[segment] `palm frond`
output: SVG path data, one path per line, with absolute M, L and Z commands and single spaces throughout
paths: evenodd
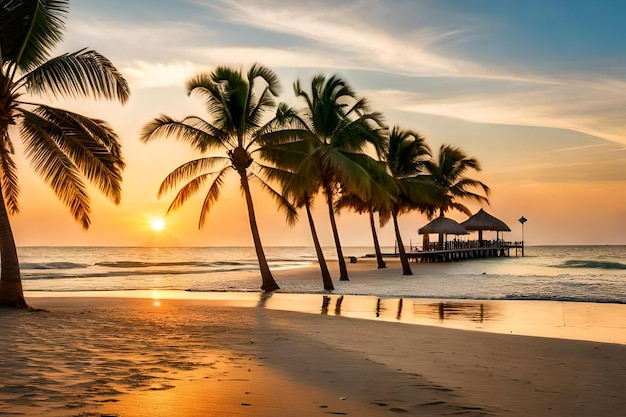
M 0 48 L 3 62 L 9 62 L 23 72 L 27 72 L 46 61 L 50 53 L 62 39 L 63 31 L 65 27 L 65 20 L 69 7 L 69 0 L 47 0 L 31 1 L 5 0 L 0 8 Z
M 47 106 L 40 106 L 33 111 L 39 118 L 37 122 L 43 124 L 39 127 L 46 129 L 49 136 L 89 181 L 94 185 L 108 198 L 116 204 L 120 204 L 122 192 L 122 172 L 125 166 L 121 152 L 121 147 L 118 136 L 106 122 L 96 119 L 89 118 L 72 112 Z M 31 117 L 27 123 L 33 123 L 36 119 Z
M 190 144 L 191 146 L 201 152 L 205 152 L 208 148 L 216 148 L 224 145 L 221 137 L 212 134 L 201 129 L 209 124 L 208 123 L 200 124 L 199 119 L 194 117 L 188 118 L 193 124 L 186 123 L 185 120 L 179 121 L 165 115 L 161 115 L 143 126 L 140 136 L 140 141 L 146 142 L 165 137 L 172 137 L 176 140 Z
M 273 189 L 270 185 L 257 175 L 252 174 L 253 178 L 255 178 L 261 185 L 265 192 L 271 196 L 277 204 L 279 209 L 285 213 L 287 223 L 292 227 L 297 221 L 297 211 L 285 196 Z
M 363 214 L 367 213 L 372 209 L 371 205 L 367 202 L 361 199 L 357 196 L 353 194 L 343 193 L 337 200 L 334 204 L 334 208 L 337 213 L 344 209 L 352 210 L 358 214 Z
M 208 179 L 210 176 L 210 174 L 201 174 L 188 182 L 179 190 L 175 197 L 170 204 L 166 212 L 169 213 L 179 208 L 187 201 L 195 195 Z
M 77 167 L 59 146 L 54 136 L 55 129 L 47 120 L 34 113 L 22 110 L 23 120 L 21 127 L 22 138 L 25 144 L 25 153 L 34 169 L 48 184 L 63 203 L 69 208 L 72 215 L 81 225 L 84 229 L 88 229 L 90 222 L 90 202 L 85 185 L 81 178 L 80 171 Z
M 457 202 L 452 202 L 449 207 L 457 210 L 467 215 L 467 216 L 471 216 L 472 214 L 471 210 L 467 207 L 461 203 Z
M 13 159 L 13 153 L 11 149 L 8 149 L 7 144 L 10 145 L 7 137 L 0 148 L 0 155 L 1 179 L 0 183 L 2 188 L 2 192 L 5 206 L 10 214 L 17 214 L 19 211 L 18 199 L 20 192 L 17 173 L 17 167 Z
M 286 135 L 286 137 L 290 137 L 290 133 L 286 131 L 272 134 L 273 138 L 269 138 L 273 143 L 266 144 L 258 148 L 255 152 L 260 154 L 264 160 L 286 169 L 297 170 L 307 158 L 310 158 L 312 151 L 311 143 L 307 141 L 300 141 L 279 143 L 282 139 L 282 135 Z
M 222 163 L 226 164 L 230 160 L 226 157 L 206 157 L 187 162 L 173 170 L 162 182 L 157 193 L 158 198 L 175 188 L 181 183 L 202 174 L 210 175 L 216 172 L 203 172 L 208 170 L 212 170 L 217 164 Z
M 225 75 L 216 75 L 217 72 L 222 73 L 224 69 L 219 66 L 214 72 L 197 74 L 189 79 L 186 84 L 188 95 L 196 94 L 203 98 L 205 103 L 208 114 L 211 115 L 213 120 L 212 125 L 216 126 L 219 130 L 226 132 L 231 132 L 237 127 L 234 121 L 234 115 L 231 114 L 230 101 L 231 93 L 228 87 L 222 79 Z M 234 75 L 229 73 L 231 78 Z
M 224 177 L 229 167 L 222 169 L 214 179 L 206 195 L 203 203 L 201 209 L 198 226 L 200 230 L 204 226 L 207 217 L 214 203 L 219 199 L 220 191 L 224 181 Z
M 125 79 L 109 59 L 93 50 L 83 49 L 74 53 L 61 55 L 42 64 L 25 75 L 20 82 L 24 84 L 30 93 L 39 94 L 46 92 L 50 93 L 54 96 L 85 97 L 102 98 L 109 100 L 117 99 L 122 103 L 126 103 L 130 95 L 130 89 Z
M 254 81 L 256 78 L 260 78 L 264 80 L 268 87 L 270 93 L 274 96 L 278 96 L 280 92 L 280 83 L 279 79 L 277 75 L 274 71 L 267 67 L 260 64 L 256 63 L 251 66 L 248 72 L 247 79 L 248 77 L 248 82 L 251 87 L 254 86 Z

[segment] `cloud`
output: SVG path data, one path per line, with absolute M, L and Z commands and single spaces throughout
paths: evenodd
M 623 110 L 626 106 L 626 84 L 620 80 L 603 78 L 603 76 L 590 74 L 583 78 L 555 78 L 553 82 L 539 85 L 534 83 L 522 84 L 508 90 L 502 88 L 500 83 L 483 82 L 472 89 L 454 92 L 437 90 L 427 93 L 392 90 L 370 91 L 366 93 L 382 108 L 444 116 L 480 123 L 491 123 L 530 126 L 553 127 L 577 131 L 621 143 L 626 143 L 626 120 L 623 116 Z

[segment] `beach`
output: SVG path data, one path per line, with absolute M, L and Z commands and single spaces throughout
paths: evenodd
M 555 328 L 553 337 L 523 336 L 504 329 L 516 325 L 512 310 L 528 315 L 527 301 L 496 301 L 503 306 L 496 308 L 490 302 L 463 300 L 468 315 L 435 300 L 404 300 L 401 313 L 408 304 L 416 317 L 432 316 L 429 322 L 403 321 L 396 310 L 400 301 L 368 299 L 354 298 L 332 294 L 298 294 L 220 293 L 209 296 L 190 292 L 125 292 L 28 294 L 30 304 L 41 311 L 0 310 L 1 352 L 0 415 L 93 416 L 308 416 L 338 415 L 375 416 L 400 414 L 418 416 L 460 415 L 475 416 L 622 416 L 626 405 L 623 387 L 626 382 L 626 344 L 564 338 L 551 315 L 574 309 L 586 320 L 578 329 L 602 327 L 602 317 L 584 311 L 591 303 L 568 303 L 554 311 L 555 301 L 534 301 L 535 319 L 546 315 L 542 329 Z M 278 282 L 317 278 L 315 267 L 277 271 Z M 369 273 L 371 264 L 360 261 L 351 267 L 354 281 Z M 615 310 L 619 316 L 623 305 L 604 305 L 603 316 Z M 398 273 L 393 259 L 382 275 Z M 619 332 L 623 322 L 614 322 L 608 334 Z M 422 314 L 416 305 L 434 307 Z M 498 323 L 493 330 L 489 322 Z

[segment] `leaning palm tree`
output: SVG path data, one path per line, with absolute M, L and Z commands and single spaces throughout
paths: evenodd
M 382 223 L 386 223 L 390 217 L 393 221 L 395 234 L 404 275 L 413 275 L 410 266 L 403 243 L 398 223 L 398 216 L 407 211 L 416 209 L 431 214 L 435 206 L 435 202 L 440 194 L 439 188 L 425 178 L 421 176 L 425 162 L 430 155 L 430 150 L 423 137 L 418 133 L 407 130 L 403 130 L 396 126 L 392 130 L 389 136 L 388 148 L 385 153 L 385 159 L 390 173 L 395 182 L 395 198 L 389 210 L 381 212 Z
M 283 189 L 284 195 L 293 197 L 293 205 L 299 208 L 304 207 L 307 214 L 307 218 L 322 277 L 323 288 L 328 291 L 334 290 L 334 286 L 323 252 L 319 239 L 312 214 L 312 208 L 314 197 L 317 192 L 318 187 L 314 187 L 308 179 L 300 179 L 298 180 L 294 178 L 285 182 Z
M 262 167 L 252 156 L 259 150 L 258 144 L 264 141 L 263 135 L 271 131 L 272 121 L 264 122 L 264 114 L 275 106 L 274 97 L 278 95 L 279 83 L 276 74 L 265 66 L 254 64 L 244 76 L 240 70 L 222 66 L 209 73 L 201 73 L 188 80 L 186 85 L 188 94 L 197 94 L 205 100 L 206 107 L 211 119 L 205 120 L 196 116 L 189 116 L 181 120 L 162 115 L 145 125 L 140 138 L 145 142 L 164 137 L 170 137 L 187 143 L 201 153 L 211 150 L 221 150 L 222 155 L 202 157 L 183 164 L 170 173 L 163 181 L 158 191 L 159 197 L 183 184 L 169 207 L 168 212 L 180 207 L 200 190 L 203 185 L 210 181 L 201 209 L 198 227 L 202 228 L 213 205 L 218 200 L 226 174 L 233 171 L 238 174 L 242 191 L 246 199 L 249 221 L 262 279 L 261 290 L 272 291 L 279 288 L 272 275 L 262 246 L 251 195 L 249 178 L 257 179 L 263 188 L 285 209 L 289 221 L 295 221 L 295 211 L 282 196 L 257 174 Z M 256 81 L 264 83 L 257 89 Z
M 312 151 L 310 141 L 301 141 L 294 133 L 294 126 L 305 126 L 298 117 L 297 111 L 282 102 L 278 107 L 276 115 L 272 122 L 267 125 L 259 139 L 260 146 L 259 150 L 263 159 L 274 165 L 263 165 L 263 170 L 266 176 L 281 185 L 282 189 L 281 194 L 290 201 L 295 208 L 305 208 L 310 229 L 322 277 L 324 289 L 330 291 L 334 290 L 334 285 L 323 252 L 319 239 L 312 214 L 312 207 L 314 199 L 320 188 L 319 180 L 321 176 L 319 172 L 319 166 L 314 159 L 308 157 Z
M 424 170 L 427 175 L 441 187 L 443 194 L 443 198 L 441 202 L 438 206 L 441 217 L 450 209 L 456 209 L 470 216 L 472 213 L 467 207 L 457 200 L 467 199 L 483 203 L 488 203 L 488 195 L 490 191 L 489 187 L 480 181 L 465 177 L 464 174 L 471 169 L 478 171 L 482 170 L 479 163 L 475 158 L 468 157 L 462 149 L 445 144 L 440 147 L 437 158 L 430 159 L 424 163 Z M 479 188 L 483 190 L 485 196 L 476 193 L 468 190 L 472 188 Z
M 90 226 L 90 203 L 86 181 L 91 183 L 116 204 L 120 203 L 122 174 L 124 166 L 118 137 L 107 122 L 50 106 L 33 102 L 30 97 L 46 93 L 56 97 L 84 97 L 116 99 L 123 103 L 129 98 L 130 90 L 124 78 L 107 58 L 92 50 L 85 49 L 49 59 L 51 52 L 61 40 L 70 0 L 30 0 L 26 1 L 3 1 L 0 7 L 0 256 L 1 260 L 0 305 L 27 306 L 23 295 L 18 258 L 9 216 L 19 211 L 18 201 L 19 193 L 17 169 L 14 159 L 14 138 L 18 132 L 10 127 L 16 125 L 25 150 L 25 154 L 36 172 L 47 182 L 61 201 L 68 206 L 73 217 L 86 229 Z
M 367 170 L 371 158 L 365 153 L 371 146 L 379 155 L 382 151 L 385 142 L 379 131 L 383 124 L 381 113 L 371 112 L 365 99 L 359 99 L 348 83 L 336 76 L 327 78 L 321 74 L 313 78 L 310 93 L 303 90 L 298 80 L 294 85 L 294 93 L 306 102 L 306 106 L 291 133 L 301 140 L 310 142 L 311 153 L 306 157 L 313 161 L 309 166 L 316 166 L 317 178 L 309 177 L 320 186 L 326 201 L 339 264 L 340 280 L 349 280 L 335 217 L 334 202 L 342 192 L 351 192 L 366 200 L 374 197 L 372 191 L 378 186 Z

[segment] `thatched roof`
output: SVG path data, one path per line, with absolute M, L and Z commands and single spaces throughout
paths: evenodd
M 477 213 L 472 216 L 467 220 L 460 224 L 467 230 L 475 231 L 476 230 L 501 231 L 511 231 L 508 225 L 507 225 L 502 221 L 487 213 L 481 208 Z
M 455 235 L 468 234 L 467 230 L 455 220 L 441 216 L 432 221 L 418 230 L 419 234 L 453 234 Z

